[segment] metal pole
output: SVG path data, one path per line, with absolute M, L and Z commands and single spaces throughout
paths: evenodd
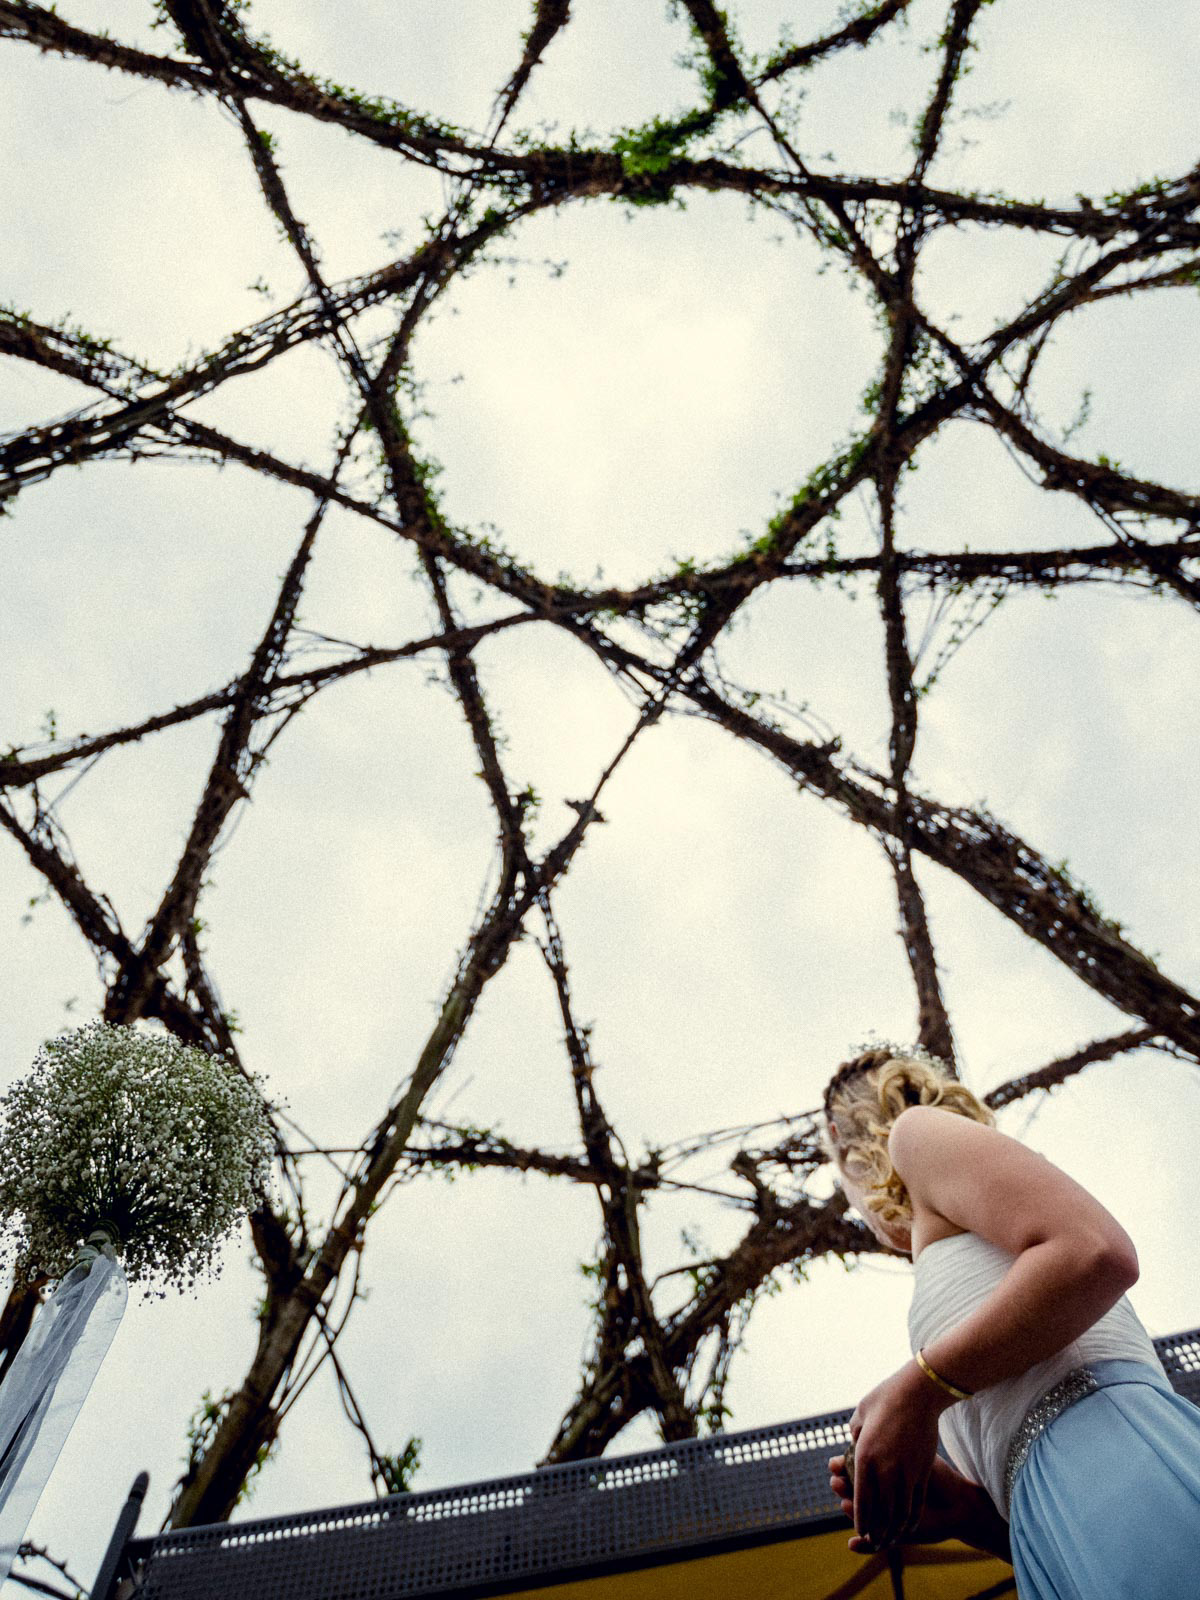
M 120 1574 L 119 1570 L 126 1545 L 133 1533 L 149 1483 L 148 1472 L 142 1471 L 136 1477 L 119 1515 L 105 1555 L 91 1591 L 92 1600 L 114 1600 L 114 1594 Z

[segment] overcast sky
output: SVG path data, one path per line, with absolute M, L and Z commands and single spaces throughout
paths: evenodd
M 854 427 L 880 348 L 869 305 L 801 241 L 731 196 L 699 196 L 684 209 L 573 205 L 534 219 L 506 245 L 522 263 L 458 283 L 416 343 L 447 514 L 464 526 L 497 523 L 508 547 L 545 574 L 625 581 L 732 552 Z M 559 903 L 580 1015 L 593 1020 L 600 1095 L 630 1149 L 812 1107 L 832 1066 L 868 1035 L 911 1038 L 915 1012 L 889 872 L 877 845 L 717 728 L 676 717 L 648 734 L 618 774 Z M 211 969 L 242 1024 L 244 1057 L 328 1144 L 357 1143 L 416 1058 L 492 868 L 494 829 L 458 708 L 422 660 L 353 679 L 323 694 L 286 733 L 219 856 L 203 909 Z M 923 705 L 915 774 L 924 793 L 989 809 L 1078 878 L 1179 983 L 1200 986 L 1195 615 L 1166 600 L 1099 589 L 1012 596 L 956 657 Z M 46 322 L 65 316 L 149 362 L 174 365 L 299 294 L 304 283 L 262 204 L 235 126 L 212 105 L 6 42 L 0 55 L 6 187 L 1 297 Z M 98 463 L 25 492 L 0 541 L 0 740 L 36 741 L 50 710 L 66 735 L 128 723 L 224 684 L 245 663 L 311 508 L 304 494 L 233 467 Z M 344 1361 L 382 1448 L 425 1439 L 419 1488 L 528 1469 L 543 1453 L 571 1396 L 588 1330 L 579 1262 L 593 1255 L 598 1225 L 590 1193 L 485 1172 L 406 1188 L 372 1225 L 363 1304 L 345 1337 Z M 933 182 L 1070 203 L 1192 166 L 1200 42 L 1185 0 L 997 1 Z M 30 1532 L 91 1579 L 126 1486 L 141 1466 L 153 1477 L 144 1531 L 163 1517 L 200 1392 L 238 1384 L 253 1348 L 256 1278 L 235 1250 L 222 1278 L 190 1298 L 132 1304 Z M 1200 1087 L 1193 1069 L 1144 1054 L 1093 1070 L 1042 1106 L 1017 1105 L 1002 1120 L 1099 1194 L 1135 1236 L 1144 1269 L 1132 1299 L 1154 1334 L 1200 1323 L 1193 1193 Z M 332 77 L 479 129 L 518 55 L 528 0 L 254 0 L 253 17 L 282 50 Z M 1095 307 L 1055 334 L 1034 397 L 1048 423 L 1065 427 L 1091 388 L 1092 417 L 1074 445 L 1195 493 L 1198 324 L 1193 291 Z M 1123 1024 L 1120 1016 L 947 873 L 922 871 L 966 1078 L 979 1092 Z M 734 1428 L 850 1404 L 905 1357 L 906 1266 L 872 1261 L 848 1273 L 835 1262 L 760 1307 L 730 1388 Z M 634 710 L 588 652 L 538 625 L 489 640 L 477 663 L 508 740 L 508 771 L 544 796 L 542 840 L 561 831 L 632 723 Z M 775 585 L 749 606 L 719 652 L 735 681 L 792 695 L 868 764 L 885 761 L 889 713 L 873 594 Z M 169 876 L 214 748 L 215 724 L 193 723 L 107 757 L 62 801 L 62 815 L 86 877 L 136 933 Z M 534 1144 L 574 1143 L 573 1107 L 552 995 L 534 949 L 523 947 L 490 987 L 433 1108 Z M 684 29 L 659 0 L 575 0 L 576 19 L 539 70 L 515 124 L 608 132 L 688 103 Z M 336 281 L 412 248 L 443 195 L 437 178 L 274 108 L 262 108 L 295 202 Z M 987 432 L 960 421 L 942 430 L 904 486 L 903 539 L 921 548 L 1055 546 L 1100 536 L 1076 502 L 1037 491 Z M 908 27 L 813 74 L 802 127 L 805 156 L 829 170 L 901 174 L 945 8 L 916 0 Z M 12 843 L 0 846 L 0 1074 L 19 1077 L 43 1038 L 95 1011 L 101 993 L 88 952 L 58 905 L 28 906 L 41 887 Z M 301 618 L 318 632 L 386 646 L 430 631 L 429 609 L 406 548 L 337 510 L 322 529 Z M 195 404 L 190 414 L 322 470 L 347 401 L 332 356 L 308 346 Z M 1016 311 L 1048 276 L 1061 242 L 960 227 L 926 250 L 918 294 L 964 340 Z M 291 1416 L 249 1515 L 365 1498 L 366 1459 L 321 1378 Z M 677 1197 L 651 1207 L 645 1233 L 655 1270 L 678 1263 L 682 1228 L 727 1247 L 742 1218 Z M 69 381 L 12 362 L 0 369 L 0 430 L 24 428 L 83 402 Z M 798 39 L 827 31 L 835 5 L 740 0 L 743 42 L 764 50 L 786 21 Z M 66 19 L 162 52 L 149 0 L 65 0 Z M 865 501 L 841 525 L 848 549 L 872 548 Z M 640 1423 L 618 1448 L 654 1442 Z

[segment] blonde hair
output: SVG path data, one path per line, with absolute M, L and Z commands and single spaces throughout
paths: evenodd
M 896 1118 L 911 1105 L 933 1105 L 990 1126 L 995 1124 L 992 1111 L 958 1080 L 945 1062 L 924 1053 L 884 1047 L 864 1051 L 841 1065 L 826 1088 L 824 1102 L 826 1121 L 836 1123 L 837 1137 L 827 1136 L 830 1152 L 866 1191 L 866 1204 L 886 1222 L 912 1220 L 912 1208 L 907 1189 L 891 1163 L 887 1140 Z

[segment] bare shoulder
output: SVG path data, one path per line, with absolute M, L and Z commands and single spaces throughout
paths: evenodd
M 912 1106 L 900 1113 L 890 1130 L 888 1148 L 894 1167 L 907 1184 L 910 1180 L 907 1169 L 929 1156 L 936 1158 L 939 1152 L 960 1153 L 967 1149 L 995 1148 L 996 1141 L 1020 1151 L 1033 1160 L 1044 1160 L 995 1129 L 954 1112 L 934 1106 Z
M 910 1191 L 949 1173 L 978 1179 L 991 1175 L 1023 1182 L 1052 1173 L 1070 1182 L 1040 1154 L 995 1128 L 952 1111 L 935 1106 L 914 1106 L 902 1111 L 891 1128 L 888 1143 L 889 1154 L 896 1170 Z
M 975 1209 L 962 1204 L 962 1196 L 943 1180 L 953 1174 L 978 1173 L 991 1157 L 987 1135 L 995 1135 L 994 1129 L 937 1106 L 915 1106 L 902 1111 L 889 1132 L 888 1150 L 892 1165 L 908 1191 L 913 1214 L 914 1236 L 923 1236 L 925 1243 L 958 1231 L 980 1231 L 977 1214 L 968 1222 L 967 1214 Z
M 890 1131 L 888 1147 L 893 1166 L 909 1192 L 915 1214 L 925 1213 L 992 1241 L 1014 1254 L 1055 1235 L 1093 1241 L 1107 1250 L 1133 1251 L 1127 1236 L 1098 1200 L 1047 1159 L 999 1130 L 938 1107 L 920 1106 L 903 1110 Z

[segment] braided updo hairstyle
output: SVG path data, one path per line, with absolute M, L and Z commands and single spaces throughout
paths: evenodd
M 912 1222 L 912 1208 L 907 1189 L 892 1165 L 888 1149 L 888 1136 L 897 1117 L 910 1106 L 932 1105 L 990 1126 L 995 1120 L 989 1108 L 953 1076 L 950 1068 L 936 1057 L 885 1047 L 864 1051 L 841 1065 L 827 1086 L 824 1099 L 825 1121 L 836 1123 L 838 1137 L 828 1139 L 831 1153 L 867 1192 L 866 1204 L 886 1222 Z

